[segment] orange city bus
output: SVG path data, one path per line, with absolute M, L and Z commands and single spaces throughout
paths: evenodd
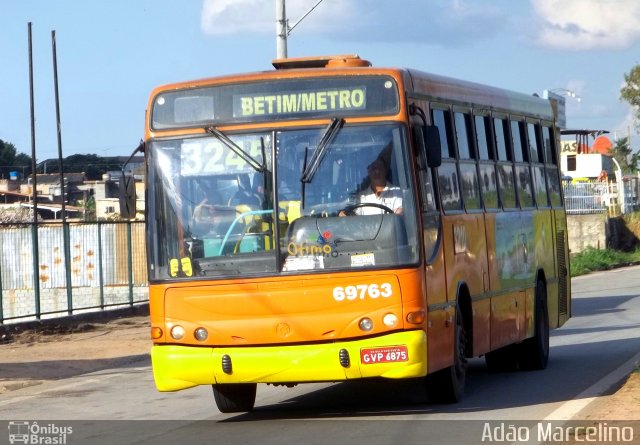
M 274 60 L 275 70 L 171 84 L 155 89 L 150 98 L 143 145 L 146 161 L 146 209 L 153 375 L 159 391 L 175 391 L 199 385 L 212 385 L 217 406 L 222 413 L 253 410 L 258 383 L 291 385 L 306 382 L 333 382 L 371 378 L 407 379 L 424 386 L 430 400 L 456 402 L 464 390 L 468 357 L 484 356 L 489 369 L 543 369 L 549 356 L 549 329 L 561 326 L 570 316 L 567 229 L 560 182 L 555 104 L 545 99 L 408 69 L 377 68 L 356 56 Z

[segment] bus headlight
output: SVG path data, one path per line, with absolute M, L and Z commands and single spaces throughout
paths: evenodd
M 359 326 L 361 330 L 366 331 L 371 331 L 373 328 L 373 321 L 369 318 L 364 317 L 366 318 L 361 319 L 359 323 Z
M 181 326 L 177 325 L 172 327 L 170 331 L 171 335 L 171 337 L 175 340 L 180 340 L 184 337 L 185 333 L 185 329 Z
M 199 341 L 205 341 L 208 337 L 208 332 L 205 328 L 201 327 L 198 327 L 194 332 L 194 337 Z
M 392 327 L 396 326 L 398 322 L 398 318 L 395 314 L 391 313 L 387 313 L 383 318 L 383 321 L 384 325 L 388 327 Z

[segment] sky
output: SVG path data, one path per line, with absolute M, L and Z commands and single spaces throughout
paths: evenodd
M 30 156 L 32 152 L 29 82 L 28 23 L 32 23 L 36 160 L 40 161 L 58 156 L 52 49 L 52 30 L 56 36 L 62 155 L 95 154 L 102 156 L 129 155 L 143 137 L 145 111 L 152 88 L 167 83 L 251 71 L 272 70 L 271 61 L 276 58 L 276 0 L 0 0 L 0 138 Z M 406 67 L 531 94 L 555 89 L 572 91 L 580 98 L 566 98 L 567 127 L 611 131 L 611 139 L 631 136 L 633 151 L 640 149 L 640 140 L 630 106 L 619 98 L 625 75 L 640 62 L 640 0 L 324 0 L 290 32 L 287 43 L 288 57 L 340 54 L 357 54 L 379 67 Z M 286 0 L 286 12 L 291 27 L 319 0 Z

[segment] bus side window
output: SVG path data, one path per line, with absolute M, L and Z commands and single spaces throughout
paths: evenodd
M 494 117 L 493 120 L 495 143 L 497 154 L 497 161 L 510 161 L 512 160 L 510 152 L 509 153 L 507 145 L 508 135 L 507 130 L 504 118 Z
M 528 161 L 528 152 L 524 151 L 523 137 L 522 126 L 522 122 L 518 120 L 510 120 L 511 138 L 514 155 L 514 161 L 517 163 L 522 163 Z
M 455 162 L 444 162 L 438 170 L 440 195 L 442 200 L 442 207 L 445 212 L 449 212 L 462 210 L 462 202 L 460 196 L 460 190 L 458 180 L 458 175 Z
M 528 144 L 530 157 L 530 161 L 532 164 L 543 163 L 543 154 L 541 137 L 540 130 L 540 126 L 538 122 L 527 122 L 527 128 Z
M 441 109 L 433 108 L 431 112 L 433 124 L 438 128 L 439 132 L 442 157 L 442 164 L 438 169 L 438 175 L 439 195 L 442 201 L 442 208 L 445 212 L 458 211 L 462 210 L 462 202 L 460 194 L 460 190 L 455 149 L 456 149 L 451 112 L 447 109 Z
M 451 119 L 451 114 L 449 110 L 437 109 L 432 109 L 432 122 L 439 130 L 442 158 L 455 158 L 455 147 L 452 142 L 453 138 L 453 135 Z
M 458 148 L 459 159 L 474 159 L 475 157 L 472 153 L 473 151 L 469 140 L 470 128 L 469 115 L 461 112 L 455 112 L 454 114 L 455 128 L 456 140 Z
M 549 207 L 549 202 L 545 177 L 545 171 L 543 163 L 543 153 L 541 131 L 539 123 L 537 122 L 527 122 L 527 127 L 528 143 L 533 176 L 533 183 L 535 198 L 538 207 Z
M 481 191 L 485 209 L 490 210 L 495 210 L 499 208 L 497 181 L 496 170 L 494 161 L 495 155 L 491 141 L 491 131 L 490 133 L 491 122 L 490 118 L 487 114 L 474 115 L 476 141 L 478 152 Z
M 498 161 L 497 165 L 499 190 L 502 207 L 505 209 L 513 209 L 517 206 L 512 159 L 512 155 L 508 145 L 508 129 L 505 118 L 497 117 L 493 117 L 493 128 Z
M 542 131 L 542 136 L 544 147 L 545 161 L 547 176 L 547 180 L 550 200 L 553 207 L 562 207 L 561 188 L 559 175 L 557 167 L 557 157 L 555 134 L 553 128 L 549 125 L 543 124 Z
M 529 151 L 527 148 L 524 127 L 524 122 L 518 119 L 511 119 L 511 138 L 515 162 L 516 184 L 518 192 L 518 196 L 521 208 L 530 208 L 534 206 L 534 200 L 532 188 L 532 181 L 529 163 Z
M 471 125 L 471 116 L 467 113 L 455 112 L 454 116 L 456 139 L 458 150 L 461 190 L 462 188 L 462 196 L 466 210 L 476 210 L 481 209 L 481 204 L 477 171 L 475 159 L 476 160 L 475 147 L 472 143 L 471 136 L 473 133 Z
M 550 165 L 557 165 L 557 153 L 555 143 L 555 138 L 553 129 L 547 125 L 543 125 L 543 135 L 544 153 L 545 155 L 544 160 L 545 164 Z

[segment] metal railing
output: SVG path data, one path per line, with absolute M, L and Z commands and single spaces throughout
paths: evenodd
M 109 222 L 92 222 L 0 223 L 0 324 L 37 320 L 134 305 L 148 301 L 147 264 L 145 249 L 145 224 L 139 221 Z M 600 181 L 564 182 L 565 207 L 568 214 L 607 213 L 611 216 L 639 209 L 640 178 L 623 178 L 622 183 Z
M 147 269 L 144 222 L 128 222 L 123 222 L 9 223 L 0 223 L 0 324 L 21 321 L 37 320 L 134 305 L 148 301 Z
M 637 210 L 640 206 L 639 200 L 640 190 L 640 178 L 636 177 L 624 178 L 620 182 L 612 181 L 589 181 L 571 182 L 567 181 L 563 183 L 563 187 L 565 202 L 565 207 L 568 214 L 579 214 L 606 213 L 610 216 L 615 216 L 631 212 Z
M 616 184 L 614 183 L 599 182 L 593 181 L 587 182 L 579 182 L 575 183 L 569 182 L 565 182 L 563 186 L 566 213 L 571 214 L 605 213 L 611 204 L 612 197 L 617 195 L 617 191 L 611 186 Z

